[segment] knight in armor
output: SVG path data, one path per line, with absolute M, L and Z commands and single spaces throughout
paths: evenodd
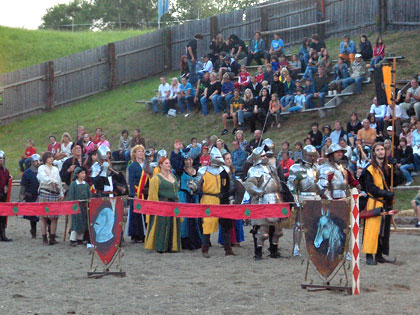
M 9 180 L 11 177 L 9 172 L 5 165 L 6 160 L 5 158 L 5 154 L 4 152 L 0 150 L 0 202 L 7 202 L 7 200 L 8 190 L 12 188 L 13 187 L 9 187 Z M 8 238 L 7 239 L 6 232 L 7 220 L 7 216 L 0 216 L 0 241 L 4 242 L 8 242 L 13 240 Z
M 360 192 L 361 188 L 359 181 L 354 178 L 350 170 L 344 166 L 344 159 L 343 161 L 345 150 L 338 144 L 333 144 L 328 148 L 327 153 L 328 161 L 320 166 L 317 183 L 321 198 L 330 200 L 350 197 L 349 186 L 356 187 Z
M 36 202 L 38 197 L 39 182 L 37 178 L 38 168 L 40 165 L 41 159 L 38 154 L 33 154 L 30 158 L 31 164 L 29 168 L 23 173 L 22 178 L 20 183 L 19 202 Z M 36 237 L 37 227 L 37 222 L 39 222 L 39 218 L 36 216 L 24 216 L 24 218 L 30 221 L 30 225 L 31 227 L 30 232 L 33 239 L 37 238 Z
M 276 168 L 271 165 L 264 149 L 264 147 L 257 147 L 252 153 L 253 166 L 248 170 L 247 179 L 244 185 L 248 193 L 251 197 L 251 203 L 258 204 L 269 204 L 280 203 L 283 201 L 281 196 L 282 188 L 280 180 Z M 274 229 L 272 238 L 272 242 L 269 249 L 271 258 L 279 258 L 280 256 L 278 249 L 278 241 L 282 234 L 282 229 L 280 224 L 281 220 L 280 218 L 267 218 L 263 219 L 252 220 L 255 251 L 254 260 L 261 260 L 264 243 L 269 237 L 269 230 L 271 225 Z
M 210 165 L 199 168 L 196 177 L 192 178 L 188 184 L 189 189 L 194 193 L 202 192 L 201 204 L 219 204 L 226 199 L 230 192 L 230 188 L 234 185 L 230 182 L 229 169 L 225 166 L 220 150 L 213 146 L 210 153 Z M 211 218 L 203 218 L 203 228 L 202 251 L 202 256 L 209 259 L 210 235 L 213 233 L 218 232 L 218 224 L 220 223 L 224 245 L 225 256 L 234 255 L 231 245 L 231 238 L 230 231 L 233 227 L 233 219 L 217 218 L 209 217 Z
M 316 181 L 316 175 L 319 167 L 316 163 L 319 155 L 316 149 L 313 145 L 307 145 L 303 148 L 302 155 L 302 159 L 298 160 L 295 164 L 290 167 L 287 185 L 294 196 L 296 207 L 296 212 L 295 223 L 293 229 L 293 256 L 301 256 L 300 249 L 300 245 L 302 237 L 302 211 L 303 209 L 302 202 L 306 200 L 319 200 L 320 198 L 318 192 Z

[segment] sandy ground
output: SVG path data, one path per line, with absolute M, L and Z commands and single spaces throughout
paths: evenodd
M 10 243 L 0 242 L 0 314 L 134 314 L 189 314 L 193 313 L 214 314 L 323 314 L 359 313 L 368 314 L 418 314 L 420 307 L 420 235 L 391 234 L 391 254 L 398 257 L 399 265 L 366 266 L 363 258 L 361 262 L 361 282 L 362 296 L 351 296 L 335 292 L 308 292 L 299 287 L 304 279 L 305 265 L 298 259 L 289 257 L 292 244 L 291 230 L 286 230 L 279 246 L 284 258 L 276 259 L 267 258 L 260 262 L 252 261 L 253 246 L 246 227 L 246 242 L 233 250 L 239 255 L 225 258 L 223 249 L 217 244 L 210 248 L 211 259 L 203 259 L 199 251 L 185 251 L 173 254 L 161 254 L 145 251 L 143 245 L 126 243 L 124 249 L 123 267 L 128 277 L 120 278 L 110 276 L 99 279 L 88 279 L 86 275 L 90 261 L 89 250 L 82 246 L 72 248 L 62 242 L 64 218 L 60 218 L 58 231 L 60 244 L 53 246 L 43 246 L 41 238 L 30 240 L 29 221 L 14 217 L 9 219 L 8 236 L 15 240 Z M 216 244 L 216 234 L 211 239 Z M 319 280 L 313 272 L 313 279 Z

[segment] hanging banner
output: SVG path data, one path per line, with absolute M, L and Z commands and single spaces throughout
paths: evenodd
M 80 213 L 79 203 L 76 201 L 62 201 L 60 202 L 32 202 L 34 203 L 16 202 L 12 203 L 8 202 L 4 203 L 0 203 L 0 216 L 12 216 L 16 215 L 33 216 L 47 216 L 70 215 Z
M 183 217 L 188 218 L 198 218 L 213 217 L 239 220 L 240 219 L 284 218 L 287 218 L 291 216 L 289 203 L 273 204 L 221 205 L 214 205 L 196 204 L 184 203 L 162 202 L 150 201 L 146 200 L 134 199 L 134 212 L 151 215 Z
M 120 197 L 107 199 L 97 198 L 91 199 L 89 206 L 89 229 L 91 242 L 95 247 L 96 252 L 103 263 L 106 265 L 110 264 L 120 245 L 122 234 L 122 223 L 124 208 L 123 200 Z

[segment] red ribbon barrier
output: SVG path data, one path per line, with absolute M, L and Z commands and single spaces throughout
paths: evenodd
M 162 202 L 134 199 L 134 207 L 133 212 L 146 214 L 150 215 L 183 217 L 190 218 L 198 218 L 213 217 L 233 219 L 251 219 L 274 218 L 287 218 L 291 215 L 289 203 L 273 204 L 260 204 L 228 205 L 212 205 L 198 204 L 184 203 Z
M 80 213 L 79 201 L 62 201 L 60 202 L 47 202 L 17 203 L 0 203 L 0 216 L 12 216 L 16 215 L 35 216 L 45 216 L 70 215 Z

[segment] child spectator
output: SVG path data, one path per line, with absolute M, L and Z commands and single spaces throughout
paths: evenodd
M 123 161 L 125 160 L 126 152 L 131 150 L 130 149 L 130 144 L 132 140 L 132 139 L 129 135 L 128 131 L 126 129 L 122 130 L 121 135 L 119 140 L 118 149 L 117 151 L 112 152 L 112 156 L 115 161 Z
M 349 140 L 350 145 L 353 146 L 355 145 L 355 139 L 357 138 L 357 134 L 360 129 L 362 129 L 362 125 L 358 117 L 357 113 L 353 112 L 350 116 L 350 120 L 347 124 L 347 136 Z
M 83 155 L 86 157 L 93 151 L 95 150 L 95 144 L 92 142 L 90 137 L 88 133 L 85 133 L 83 137 Z
M 282 69 L 281 67 L 279 79 L 282 83 L 285 83 L 287 79 L 287 77 L 289 74 L 288 68 L 284 67 Z
M 293 79 L 296 80 L 298 76 L 298 74 L 301 70 L 301 62 L 298 58 L 296 54 L 293 54 L 292 56 L 292 60 L 289 65 L 289 67 L 290 73 Z
M 273 77 L 273 81 L 271 84 L 271 94 L 277 94 L 279 98 L 282 98 L 284 95 L 285 94 L 284 85 L 279 79 L 279 75 L 276 73 L 274 73 Z
M 246 68 L 247 67 L 243 65 L 242 64 L 240 73 L 238 75 L 238 81 L 239 82 L 235 83 L 235 88 L 238 89 L 243 90 L 246 85 L 250 82 L 250 75 Z
M 293 153 L 290 149 L 290 143 L 288 141 L 284 141 L 282 144 L 282 149 L 279 153 L 277 157 L 277 159 L 279 162 L 283 160 L 282 153 L 283 152 L 287 152 L 290 159 L 292 159 L 293 155 Z
M 203 146 L 202 149 L 202 154 L 200 158 L 200 165 L 203 166 L 208 166 L 210 163 L 210 159 L 209 150 L 208 146 Z
M 383 40 L 381 36 L 380 35 L 377 39 L 373 49 L 373 57 L 370 64 L 372 66 L 370 67 L 374 67 L 377 64 L 383 59 L 385 58 L 385 46 Z
M 296 151 L 294 152 L 293 159 L 295 161 L 301 160 L 302 158 L 303 149 L 303 145 L 302 142 L 299 141 L 295 143 L 295 147 Z
M 304 95 L 302 94 L 302 90 L 300 87 L 297 91 L 297 93 L 294 97 L 293 101 L 293 105 L 294 106 L 290 107 L 289 112 L 298 112 L 304 110 L 305 110 L 305 105 L 306 105 L 305 101 L 306 99 Z
M 280 162 L 280 166 L 286 179 L 287 179 L 289 175 L 289 171 L 290 167 L 294 164 L 294 162 L 290 157 L 288 152 L 286 151 L 282 151 L 281 153 L 282 157 L 282 161 Z
M 230 108 L 230 103 L 232 98 L 233 98 L 235 89 L 234 84 L 230 79 L 230 75 L 227 73 L 226 72 L 223 76 L 223 80 L 221 92 L 221 96 L 224 100 L 227 106 L 227 108 Z
M 264 74 L 264 81 L 269 81 L 267 82 L 271 85 L 273 81 L 273 78 L 274 72 L 270 63 L 268 63 L 267 65 L 266 63 Z
M 103 132 L 102 128 L 96 128 L 95 134 L 92 141 L 95 145 L 96 144 L 100 142 L 100 137 Z
M 100 136 L 100 140 L 97 144 L 97 148 L 98 148 L 102 145 L 104 145 L 108 147 L 109 148 L 110 148 L 110 144 L 106 138 L 106 136 L 103 132 Z
M 373 55 L 373 51 L 371 43 L 368 39 L 366 35 L 362 34 L 360 38 L 359 48 L 359 52 L 362 56 L 363 60 L 366 61 L 371 60 L 371 59 Z
M 262 66 L 259 66 L 257 69 L 257 74 L 256 76 L 257 82 L 262 83 L 264 80 L 264 74 Z
M 21 174 L 22 175 L 25 170 L 29 168 L 31 164 L 31 160 L 30 157 L 37 152 L 34 146 L 34 142 L 30 139 L 28 139 L 26 144 L 26 148 L 24 154 L 19 162 L 19 163 Z
M 259 94 L 259 98 L 262 94 L 262 92 L 264 88 L 268 91 L 268 95 L 269 93 L 270 95 L 271 87 L 268 82 L 269 81 L 263 81 L 261 84 L 262 87 Z
M 413 142 L 413 137 L 412 132 L 410 128 L 410 124 L 408 122 L 404 122 L 402 125 L 402 130 L 399 136 L 400 140 L 403 138 L 405 138 L 407 142 L 407 145 L 411 147 Z
M 311 79 L 307 78 L 305 82 L 304 94 L 305 98 L 305 103 L 308 104 L 308 100 L 311 100 L 315 92 L 315 88 L 313 84 L 312 83 Z
M 272 55 L 271 58 L 271 64 L 273 72 L 277 72 L 280 68 L 280 65 L 278 60 L 278 56 L 276 55 Z
M 296 85 L 294 81 L 292 79 L 290 75 L 287 75 L 286 78 L 285 82 L 283 83 L 284 89 L 284 94 L 286 94 L 282 97 L 281 98 L 281 103 L 283 107 L 287 107 L 293 100 L 294 96 L 294 94 L 296 91 Z
M 271 100 L 269 104 L 269 111 L 271 118 L 270 116 L 271 120 L 273 115 L 275 117 L 275 121 L 273 120 L 271 124 L 271 127 L 273 127 L 275 122 L 277 123 L 277 128 L 279 129 L 281 125 L 280 123 L 280 119 L 281 109 L 282 107 L 280 102 L 276 93 L 275 93 L 271 95 Z
M 227 119 L 233 119 L 233 123 L 234 127 L 232 133 L 235 134 L 238 125 L 238 111 L 240 111 L 244 105 L 244 101 L 239 95 L 239 90 L 235 89 L 233 98 L 231 99 L 230 104 L 229 112 L 222 115 L 222 121 L 224 129 L 223 130 L 221 134 L 221 135 L 225 135 L 228 131 L 227 126 Z
M 53 135 L 52 134 L 49 138 L 49 143 L 47 151 L 50 152 L 55 156 L 55 154 L 60 152 L 60 150 L 61 146 L 59 142 L 56 141 L 56 137 Z
M 318 64 L 318 70 L 319 68 L 319 67 L 323 67 L 325 71 L 325 74 L 329 74 L 332 70 L 331 62 L 330 57 L 328 53 L 328 49 L 324 48 L 326 49 L 323 49 L 320 56 L 319 55 Z
M 280 61 L 279 62 L 280 68 L 287 68 L 288 70 L 289 66 L 289 62 L 286 59 L 286 57 L 283 53 L 280 57 Z
M 271 42 L 270 48 L 267 55 L 266 56 L 267 63 L 269 62 L 270 58 L 270 56 L 277 55 L 277 56 L 284 53 L 284 43 L 282 39 L 280 37 L 279 33 L 275 33 L 274 36 L 274 38 Z
M 419 190 L 417 195 L 416 195 L 415 199 L 411 201 L 411 203 L 413 207 L 413 209 L 417 217 L 417 223 L 415 225 L 416 228 L 420 228 L 420 190 Z

